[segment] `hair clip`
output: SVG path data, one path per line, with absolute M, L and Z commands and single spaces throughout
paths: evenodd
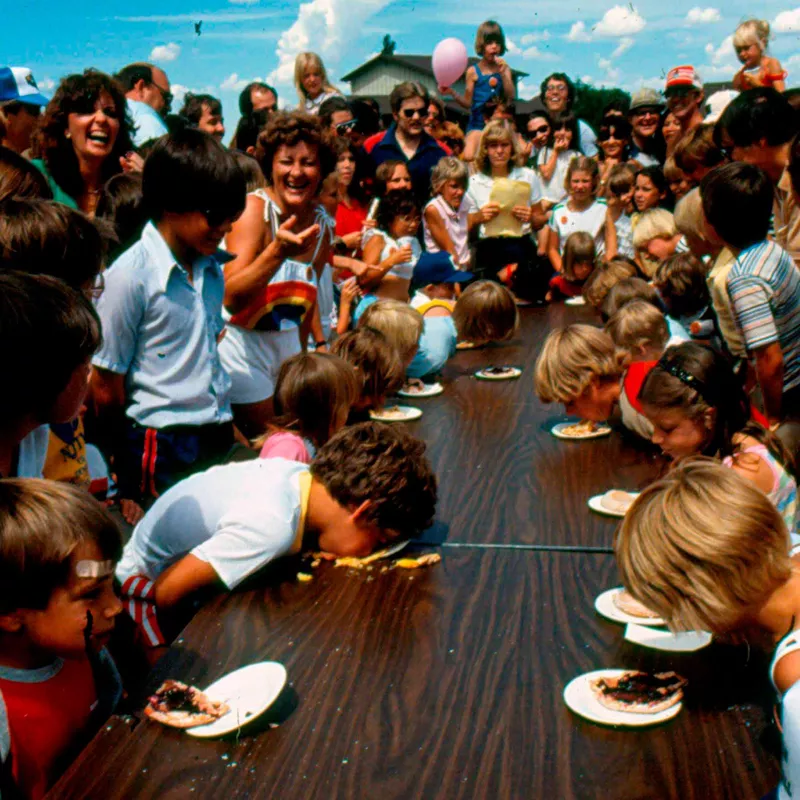
M 697 392 L 706 399 L 706 386 L 701 380 L 681 367 L 674 363 L 667 363 L 659 362 L 660 368 Z

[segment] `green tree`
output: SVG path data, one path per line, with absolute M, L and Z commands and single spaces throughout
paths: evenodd
M 626 110 L 630 104 L 630 95 L 619 88 L 596 88 L 579 80 L 575 83 L 576 97 L 572 110 L 577 117 L 584 120 L 597 130 L 602 118 L 602 111 L 604 107 L 613 101 L 622 101 Z

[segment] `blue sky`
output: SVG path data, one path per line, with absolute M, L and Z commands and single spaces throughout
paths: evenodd
M 334 80 L 376 53 L 386 32 L 396 40 L 398 53 L 431 53 L 437 42 L 452 35 L 463 40 L 471 53 L 476 26 L 487 17 L 487 9 L 502 24 L 511 45 L 507 58 L 514 67 L 531 74 L 521 87 L 521 97 L 532 97 L 540 80 L 551 71 L 559 70 L 599 85 L 616 85 L 631 90 L 643 85 L 661 86 L 664 72 L 675 64 L 694 63 L 705 81 L 729 78 L 737 68 L 730 37 L 738 24 L 756 11 L 773 25 L 774 35 L 771 50 L 790 72 L 788 85 L 800 85 L 800 8 L 782 0 L 752 4 L 737 0 L 711 0 L 711 5 L 655 0 L 626 5 L 585 0 L 580 5 L 556 0 L 365 0 L 312 0 L 304 3 L 263 0 L 140 0 L 136 3 L 110 0 L 81 7 L 58 0 L 19 0 L 5 5 L 0 33 L 0 52 L 8 65 L 31 67 L 43 90 L 51 93 L 60 76 L 91 66 L 110 72 L 131 61 L 153 60 L 166 70 L 178 95 L 187 89 L 212 93 L 223 100 L 227 125 L 231 130 L 238 116 L 235 97 L 248 80 L 264 78 L 278 87 L 282 100 L 294 105 L 297 100 L 290 81 L 294 56 L 305 49 L 320 52 Z M 202 36 L 196 37 L 193 22 L 203 20 Z

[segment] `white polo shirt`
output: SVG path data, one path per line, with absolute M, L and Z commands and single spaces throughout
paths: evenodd
M 136 527 L 116 569 L 116 576 L 122 583 L 130 577 L 139 575 L 154 579 L 170 566 L 188 554 L 210 564 L 228 589 L 232 589 L 271 560 L 286 554 L 300 552 L 311 478 L 307 465 L 279 458 L 254 460 L 214 467 L 183 480 L 160 497 Z

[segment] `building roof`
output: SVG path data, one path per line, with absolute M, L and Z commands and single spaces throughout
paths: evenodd
M 390 55 L 378 54 L 342 77 L 341 80 L 350 82 L 368 70 L 382 64 L 397 64 L 415 69 L 433 76 L 432 61 L 432 55 L 403 55 L 396 54 Z M 512 74 L 517 78 L 526 78 L 529 74 L 512 68 Z M 473 57 L 468 60 L 470 65 L 477 63 L 480 59 Z

